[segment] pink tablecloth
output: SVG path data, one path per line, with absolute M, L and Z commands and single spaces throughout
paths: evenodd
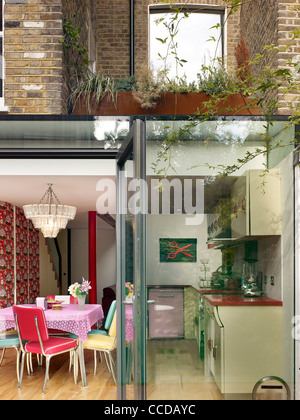
M 62 304 L 62 311 L 54 311 L 51 309 L 45 310 L 45 315 L 48 328 L 70 332 L 76 334 L 82 342 L 86 342 L 88 332 L 91 331 L 91 327 L 97 322 L 101 323 L 104 316 L 101 305 L 86 304 L 84 311 L 78 311 L 78 305 L 74 304 Z M 0 310 L 0 333 L 12 328 L 15 328 L 15 324 L 12 307 L 8 307 Z
M 125 337 L 126 335 L 126 341 L 129 342 L 134 338 L 133 318 L 133 306 L 131 305 L 126 305 L 125 308 L 125 326 L 126 332 Z

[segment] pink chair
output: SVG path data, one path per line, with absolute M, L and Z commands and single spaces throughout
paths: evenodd
M 46 360 L 46 371 L 42 393 L 44 394 L 46 383 L 49 376 L 50 357 L 67 352 L 71 352 L 74 356 L 73 360 L 75 360 L 74 367 L 74 378 L 75 384 L 77 384 L 78 370 L 78 361 L 77 344 L 76 340 L 70 338 L 49 336 L 49 334 L 43 309 L 38 307 L 24 307 L 14 305 L 13 308 L 22 353 L 21 372 L 18 387 L 20 389 L 23 375 L 25 355 L 29 353 L 33 353 L 45 356 Z M 24 339 L 27 344 L 22 344 Z

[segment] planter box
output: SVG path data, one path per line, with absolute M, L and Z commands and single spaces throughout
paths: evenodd
M 211 97 L 204 93 L 167 93 L 163 94 L 156 107 L 149 109 L 142 108 L 134 98 L 131 92 L 118 92 L 115 105 L 107 94 L 101 101 L 97 107 L 89 113 L 93 115 L 111 116 L 120 115 L 124 116 L 135 115 L 191 115 L 199 110 L 201 114 L 207 113 L 207 103 Z M 252 106 L 251 101 L 240 94 L 234 94 L 224 100 L 219 102 L 215 107 L 214 115 L 259 115 L 259 110 L 257 106 Z M 76 115 L 87 115 L 89 114 L 85 99 L 82 96 L 76 103 L 73 112 Z

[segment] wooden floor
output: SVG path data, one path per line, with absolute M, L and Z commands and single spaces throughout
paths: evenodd
M 39 367 L 33 355 L 33 372 L 29 377 L 25 369 L 21 389 L 19 390 L 17 384 L 15 362 L 16 364 L 16 354 L 15 349 L 7 350 L 2 364 L 0 368 L 0 400 L 117 400 L 117 390 L 113 380 L 107 369 L 105 362 L 98 363 L 97 374 L 93 375 L 93 351 L 85 351 L 85 357 L 87 377 L 87 387 L 82 387 L 80 377 L 77 385 L 74 384 L 73 373 L 69 373 L 69 360 L 68 355 L 61 355 L 52 358 L 50 366 L 50 379 L 47 383 L 44 396 L 41 392 L 44 378 L 45 366 Z M 149 400 L 213 400 L 222 399 L 218 389 L 211 378 L 205 378 L 203 374 L 203 365 L 199 360 L 195 340 L 153 340 L 148 343 L 148 383 L 147 391 Z M 133 385 L 128 385 L 127 390 L 127 399 L 134 400 L 134 392 Z

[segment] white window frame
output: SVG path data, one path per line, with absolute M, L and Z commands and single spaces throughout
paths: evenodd
M 196 11 L 204 13 L 215 14 L 221 14 L 221 37 L 222 35 L 221 44 L 223 66 L 227 65 L 226 64 L 227 38 L 226 11 L 226 6 L 210 5 L 195 3 L 189 3 L 184 5 L 181 3 L 177 3 L 179 4 L 174 4 L 174 7 L 182 8 L 184 12 L 184 10 Z M 163 4 L 150 4 L 148 7 L 148 60 L 149 64 L 151 59 L 150 54 L 150 15 L 156 12 L 159 13 L 167 13 L 172 11 L 169 5 Z
M 94 30 L 92 23 L 91 15 L 89 10 L 87 10 L 87 24 L 88 44 L 88 53 L 89 67 L 90 71 L 96 72 L 96 38 Z

